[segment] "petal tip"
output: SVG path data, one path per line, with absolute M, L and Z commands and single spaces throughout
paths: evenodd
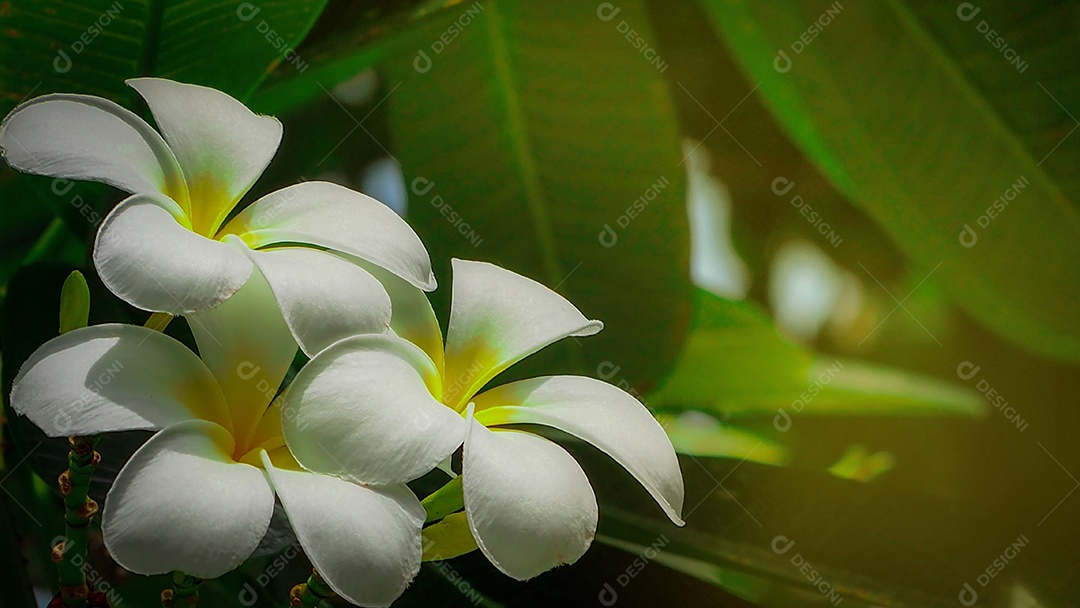
M 604 329 L 605 325 L 601 320 L 596 319 L 588 320 L 588 321 L 581 331 L 574 335 L 580 337 L 593 335 L 597 334 Z

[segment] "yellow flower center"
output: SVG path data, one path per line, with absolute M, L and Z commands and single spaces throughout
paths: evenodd
M 190 201 L 190 207 L 188 214 L 192 230 L 198 234 L 213 239 L 224 220 L 237 202 L 228 193 L 226 184 L 220 181 L 210 174 L 206 173 L 192 177 L 188 183 L 188 190 Z

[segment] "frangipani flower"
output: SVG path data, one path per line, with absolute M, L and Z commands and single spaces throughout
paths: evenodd
M 215 307 L 229 298 L 250 278 L 254 264 L 264 272 L 290 325 L 324 306 L 318 299 L 304 295 L 311 289 L 328 291 L 324 286 L 352 285 L 378 308 L 386 297 L 365 270 L 321 250 L 336 252 L 369 269 L 372 265 L 384 268 L 419 289 L 434 290 L 435 282 L 426 250 L 412 229 L 388 207 L 362 194 L 327 182 L 303 182 L 261 197 L 226 223 L 230 213 L 270 162 L 281 140 L 282 126 L 275 118 L 256 115 L 239 102 L 218 90 L 154 78 L 138 78 L 127 81 L 147 103 L 162 134 L 133 113 L 108 100 L 88 95 L 50 94 L 16 106 L 0 126 L 0 149 L 11 166 L 25 172 L 55 177 L 104 182 L 133 194 L 116 206 L 100 224 L 92 256 L 101 279 L 118 297 L 143 310 L 183 315 Z M 364 315 L 372 306 L 355 304 L 334 310 L 340 324 L 369 322 Z M 302 334 L 296 335 L 306 353 L 313 354 L 326 344 L 308 344 Z M 259 249 L 281 247 L 276 255 L 260 255 Z
M 560 446 L 540 436 L 509 427 L 524 423 L 550 426 L 588 441 L 620 463 L 650 492 L 672 521 L 680 525 L 684 490 L 677 457 L 663 430 L 642 404 L 616 387 L 594 379 L 577 376 L 552 376 L 514 382 L 477 394 L 491 379 L 514 363 L 564 337 L 594 335 L 603 324 L 588 319 L 557 293 L 531 280 L 491 264 L 454 260 L 453 302 L 444 356 L 441 337 L 430 315 L 412 314 L 415 321 L 426 320 L 414 333 L 423 348 L 393 335 L 366 335 L 341 340 L 318 355 L 299 372 L 285 398 L 286 408 L 296 414 L 283 421 L 285 436 L 297 460 L 308 470 L 341 476 L 366 484 L 393 484 L 411 480 L 429 471 L 464 443 L 461 479 L 465 514 L 478 547 L 503 572 L 521 581 L 582 556 L 594 539 L 598 513 L 593 489 L 578 463 Z
M 72 331 L 46 343 L 29 358 L 14 381 L 10 404 L 51 436 L 86 435 L 134 429 L 158 430 L 123 467 L 106 498 L 102 525 L 106 546 L 119 564 L 136 573 L 151 575 L 177 570 L 201 578 L 213 578 L 232 570 L 252 554 L 267 531 L 277 495 L 306 554 L 327 583 L 341 596 L 361 606 L 388 606 L 404 589 L 420 567 L 424 508 L 404 484 L 368 488 L 334 477 L 304 471 L 292 457 L 282 435 L 280 398 L 272 402 L 297 348 L 283 319 L 265 314 L 258 307 L 274 306 L 266 280 L 258 270 L 235 296 L 214 309 L 198 314 L 195 335 L 202 359 L 175 339 L 143 327 L 115 324 L 98 325 Z

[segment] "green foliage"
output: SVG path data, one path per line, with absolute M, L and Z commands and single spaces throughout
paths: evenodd
M 443 20 L 432 20 L 395 44 L 388 56 L 390 103 L 397 152 L 410 192 L 409 220 L 431 249 L 438 276 L 447 281 L 450 257 L 487 259 L 534 278 L 564 294 L 591 318 L 601 318 L 608 328 L 597 337 L 560 347 L 560 355 L 583 358 L 587 373 L 618 353 L 626 375 L 636 383 L 651 384 L 659 378 L 678 347 L 689 302 L 687 273 L 688 227 L 685 212 L 685 185 L 675 114 L 658 71 L 646 60 L 628 53 L 627 44 L 611 24 L 596 18 L 594 6 L 568 2 L 548 3 L 487 3 L 448 10 Z M 623 17 L 636 23 L 647 35 L 647 17 L 637 2 L 622 3 Z M 439 53 L 440 36 L 464 21 L 470 10 L 474 19 Z M 590 83 L 587 87 L 566 86 L 567 80 Z M 623 353 L 651 352 L 648 358 Z
M 1080 320 L 1072 305 L 1079 298 L 1080 218 L 1075 202 L 1080 194 L 1075 148 L 1061 145 L 1078 124 L 1071 111 L 1080 99 L 1067 81 L 1076 77 L 1075 65 L 1053 59 L 1057 56 L 1074 56 L 1079 49 L 1069 6 L 1048 2 L 1009 8 L 1005 3 L 986 3 L 969 22 L 959 18 L 965 7 L 928 1 L 887 1 L 829 5 L 796 0 L 761 4 L 739 0 L 708 0 L 704 5 L 781 125 L 840 190 L 875 219 L 924 275 L 936 269 L 939 284 L 976 319 L 1017 344 L 1042 355 L 1080 362 Z
M 90 297 L 89 288 L 82 273 L 75 269 L 64 282 L 61 292 L 59 322 L 59 330 L 61 334 L 76 329 L 87 326 L 90 307 Z
M 657 409 L 699 409 L 721 415 L 765 415 L 773 418 L 783 408 L 789 416 L 822 414 L 907 415 L 944 414 L 975 416 L 984 413 L 985 407 L 979 396 L 957 385 L 867 363 L 814 354 L 781 335 L 766 315 L 750 302 L 726 300 L 703 290 L 697 290 L 695 298 L 695 318 L 680 355 L 664 384 L 646 398 Z M 786 427 L 789 422 L 781 415 L 776 424 Z
M 285 121 L 285 145 L 252 196 L 301 179 L 333 179 L 357 187 L 370 162 L 392 155 L 403 175 L 408 220 L 428 246 L 441 287 L 432 297 L 441 319 L 448 318 L 451 257 L 492 261 L 546 283 L 607 327 L 598 337 L 565 340 L 510 370 L 517 376 L 570 372 L 598 376 L 643 397 L 676 445 L 687 481 L 686 528 L 674 528 L 636 482 L 595 449 L 558 437 L 585 465 L 601 504 L 600 542 L 657 562 L 627 595 L 656 593 L 667 606 L 704 601 L 701 580 L 718 596 L 770 607 L 822 603 L 823 597 L 792 559 L 796 551 L 851 605 L 955 605 L 958 589 L 983 571 L 1019 532 L 1047 531 L 1038 545 L 985 589 L 984 600 L 1004 606 L 1014 580 L 1066 606 L 1080 599 L 1080 588 L 1059 576 L 1074 551 L 1077 512 L 1068 481 L 1080 457 L 1072 437 L 1078 418 L 1080 243 L 1077 112 L 1075 9 L 1062 4 L 983 2 L 967 21 L 954 5 L 920 0 L 847 3 L 704 1 L 698 3 L 618 2 L 614 16 L 579 2 L 333 1 L 16 1 L 0 6 L 0 113 L 31 96 L 54 92 L 101 95 L 143 111 L 124 79 L 149 74 L 219 88 Z M 88 263 L 95 229 L 121 195 L 101 185 L 60 183 L 4 169 L 0 173 L 0 337 L 4 395 L 29 353 L 60 332 L 92 323 L 145 321 L 104 289 Z M 502 575 L 471 544 L 458 481 L 428 496 L 429 529 L 456 558 L 428 563 L 399 605 L 475 605 L 537 606 L 593 602 L 605 581 L 614 586 L 636 557 L 596 546 L 576 565 L 521 584 Z M 770 258 L 791 236 L 821 237 L 790 202 L 798 194 L 844 238 L 828 255 L 838 267 L 856 273 L 887 306 L 867 297 L 863 333 L 888 321 L 875 348 L 823 336 L 801 345 L 780 332 L 764 305 Z M 67 442 L 47 439 L 26 420 L 8 412 L 0 500 L 0 587 L 6 600 L 29 602 L 29 583 L 56 587 L 45 543 L 62 532 L 63 507 L 50 482 L 66 466 Z M 684 138 L 701 143 L 731 204 L 729 236 L 754 278 L 748 299 L 733 301 L 692 286 Z M 233 605 L 249 586 L 259 607 L 285 606 L 289 589 L 312 571 L 278 516 L 262 546 L 239 570 L 199 588 L 204 605 Z M 874 282 L 920 285 L 924 285 L 949 332 L 941 344 L 917 345 L 891 325 L 892 305 Z M 145 432 L 105 435 L 89 495 L 99 501 Z M 169 577 L 133 577 L 118 587 L 127 605 L 155 605 Z M 1009 400 L 1032 426 L 1024 436 L 984 403 L 996 398 Z M 361 101 L 343 100 L 337 86 L 362 75 L 379 84 Z M 962 361 L 983 367 L 971 380 L 953 373 Z M 33 536 L 32 570 L 16 563 Z M 798 543 L 786 554 L 772 548 L 779 535 Z M 116 581 L 101 550 L 89 560 Z M 777 176 L 797 184 L 787 195 L 775 193 Z M 191 345 L 183 322 L 166 331 Z M 992 206 L 1022 179 L 1009 205 Z M 905 302 L 920 318 L 919 293 Z
M 98 95 L 121 101 L 133 99 L 133 94 L 122 82 L 127 78 L 150 75 L 211 86 L 242 99 L 247 97 L 273 68 L 286 59 L 284 51 L 294 48 L 311 27 L 327 0 L 268 0 L 255 4 L 216 0 L 201 0 L 179 4 L 155 0 L 74 2 L 55 0 L 37 3 L 7 3 L 0 19 L 4 33 L 0 37 L 0 55 L 19 58 L 18 62 L 6 61 L 0 68 L 0 111 L 6 113 L 25 96 L 56 92 L 74 92 Z

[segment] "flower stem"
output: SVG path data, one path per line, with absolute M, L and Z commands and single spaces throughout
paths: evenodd
M 161 601 L 164 608 L 182 607 L 186 608 L 198 606 L 199 600 L 199 594 L 198 589 L 204 580 L 176 571 L 172 573 L 173 588 L 164 590 L 161 594 Z
M 86 608 L 89 591 L 82 567 L 86 562 L 89 526 L 98 510 L 98 504 L 88 496 L 91 474 L 100 461 L 100 455 L 95 449 L 100 440 L 100 436 L 68 438 L 72 449 L 68 453 L 69 467 L 58 479 L 58 484 L 65 506 L 65 539 L 53 548 L 52 559 L 57 565 L 63 606 L 71 608 Z
M 313 608 L 318 606 L 322 600 L 336 597 L 336 595 L 329 587 L 314 568 L 310 577 L 306 582 L 294 586 L 290 593 L 290 607 L 296 607 Z
M 173 315 L 166 313 L 155 312 L 148 318 L 144 325 L 147 328 L 156 331 L 163 332 L 173 319 Z

